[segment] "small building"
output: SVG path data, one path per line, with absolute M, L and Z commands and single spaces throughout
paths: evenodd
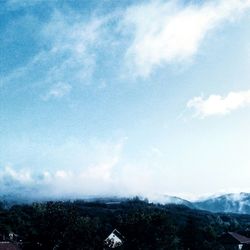
M 9 237 L 10 241 L 14 241 L 17 242 L 19 239 L 20 241 L 19 237 L 20 236 L 14 233 L 15 232 L 10 232 L 8 235 L 8 239 Z
M 122 235 L 118 230 L 114 229 L 109 236 L 105 239 L 104 244 L 107 248 L 116 248 L 122 246 L 124 243 L 125 238 Z
M 244 236 L 240 234 L 233 232 L 227 232 L 229 233 L 224 233 L 219 239 L 220 243 L 224 245 L 225 250 L 250 250 L 250 238 Z

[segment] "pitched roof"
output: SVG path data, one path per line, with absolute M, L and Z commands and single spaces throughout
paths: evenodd
M 119 238 L 122 240 L 124 240 L 124 236 L 116 229 L 115 229 L 111 232 L 114 234 Z
M 244 236 L 234 232 L 229 232 L 224 234 L 220 237 L 220 241 L 225 244 L 250 244 L 250 238 Z
M 0 242 L 0 250 L 20 250 L 20 248 L 16 245 L 10 242 L 4 241 L 2 242 Z
M 234 232 L 229 232 L 229 234 L 237 240 L 240 242 L 238 243 L 245 243 L 250 244 L 250 238 L 244 236 Z
M 118 230 L 114 229 L 109 236 L 105 239 L 104 244 L 111 248 L 115 248 L 121 246 L 123 243 L 125 238 L 122 235 Z

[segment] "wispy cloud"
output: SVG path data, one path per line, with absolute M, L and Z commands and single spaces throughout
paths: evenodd
M 202 96 L 196 97 L 195 97 L 189 101 L 188 100 L 187 107 L 189 108 L 193 108 L 195 111 L 196 116 L 203 117 L 205 117 L 215 115 L 223 115 L 228 114 L 237 109 L 242 108 L 248 106 L 250 106 L 250 90 L 246 90 L 248 91 L 235 92 L 231 92 L 227 95 L 223 97 L 224 96 L 218 95 L 211 95 L 206 99 L 205 100 Z
M 236 17 L 245 10 L 250 7 L 250 0 L 230 0 L 208 1 L 201 5 L 191 5 L 193 4 L 184 5 L 177 1 L 164 1 L 158 0 L 132 6 L 128 9 L 124 15 L 123 26 L 132 33 L 132 42 L 127 51 L 126 57 L 128 65 L 135 70 L 135 75 L 146 77 L 151 74 L 154 68 L 166 63 L 177 63 L 190 60 L 197 52 L 202 42 L 209 32 L 214 30 L 218 25 L 227 20 L 231 20 Z
M 68 93 L 70 89 L 79 86 L 83 86 L 91 82 L 91 78 L 95 70 L 96 62 L 96 51 L 102 40 L 102 36 L 105 30 L 104 26 L 105 20 L 97 17 L 92 17 L 87 19 L 74 12 L 67 12 L 63 13 L 55 9 L 48 22 L 42 24 L 36 40 L 36 45 L 39 49 L 26 64 L 14 70 L 7 75 L 1 77 L 0 81 L 2 85 L 9 83 L 13 84 L 19 82 L 26 82 L 25 87 L 35 86 L 39 93 L 39 96 L 55 97 L 61 97 Z M 68 86 L 70 82 L 71 87 Z
M 97 18 L 87 21 L 82 20 L 79 16 L 71 14 L 70 17 L 59 12 L 55 12 L 51 20 L 43 29 L 41 35 L 44 46 L 48 47 L 48 48 L 41 58 L 38 57 L 38 65 L 42 60 L 43 65 L 48 63 L 50 67 L 47 67 L 46 77 L 45 81 L 46 81 L 53 85 L 56 82 L 72 82 L 76 85 L 74 86 L 87 84 L 91 77 L 95 69 L 95 59 L 96 61 L 95 49 L 100 42 L 101 38 L 103 20 Z
M 43 98 L 46 101 L 52 98 L 55 99 L 59 99 L 70 93 L 72 87 L 71 85 L 67 83 L 59 82 L 51 87 L 51 88 L 48 92 Z

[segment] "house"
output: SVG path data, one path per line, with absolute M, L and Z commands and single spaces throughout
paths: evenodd
M 14 241 L 17 242 L 19 239 L 20 241 L 19 237 L 20 236 L 14 233 L 15 232 L 10 232 L 8 235 L 8 239 L 9 237 L 10 241 Z
M 106 247 L 111 248 L 116 248 L 122 246 L 124 243 L 125 238 L 122 235 L 118 230 L 114 229 L 109 236 L 105 239 L 104 244 Z
M 229 233 L 224 233 L 219 239 L 220 243 L 224 245 L 225 250 L 250 250 L 250 238 L 244 236 L 234 232 L 227 232 Z
M 20 240 L 18 235 L 13 232 L 5 233 L 7 232 L 1 232 L 0 235 L 0 250 L 20 250 L 21 248 L 19 247 L 20 243 Z

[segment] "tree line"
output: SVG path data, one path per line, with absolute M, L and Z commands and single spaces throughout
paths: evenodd
M 216 214 L 200 210 L 196 210 L 180 205 L 163 205 L 150 203 L 146 200 L 141 200 L 138 198 L 128 200 L 124 200 L 120 202 L 110 203 L 99 201 L 87 202 L 82 200 L 70 201 L 56 201 L 35 203 L 28 205 L 15 205 L 9 208 L 5 208 L 3 204 L 0 207 L 0 234 L 7 234 L 10 232 L 17 234 L 20 240 L 22 249 L 33 250 L 37 249 L 46 250 L 54 249 L 71 250 L 88 250 L 93 249 L 95 250 L 104 249 L 104 239 L 116 228 L 124 237 L 126 242 L 118 249 L 159 249 L 184 250 L 188 249 L 193 250 L 203 249 L 224 250 L 223 245 L 220 244 L 218 237 L 224 232 L 230 231 L 241 232 L 246 232 L 250 226 L 250 215 L 225 214 L 219 213 Z

